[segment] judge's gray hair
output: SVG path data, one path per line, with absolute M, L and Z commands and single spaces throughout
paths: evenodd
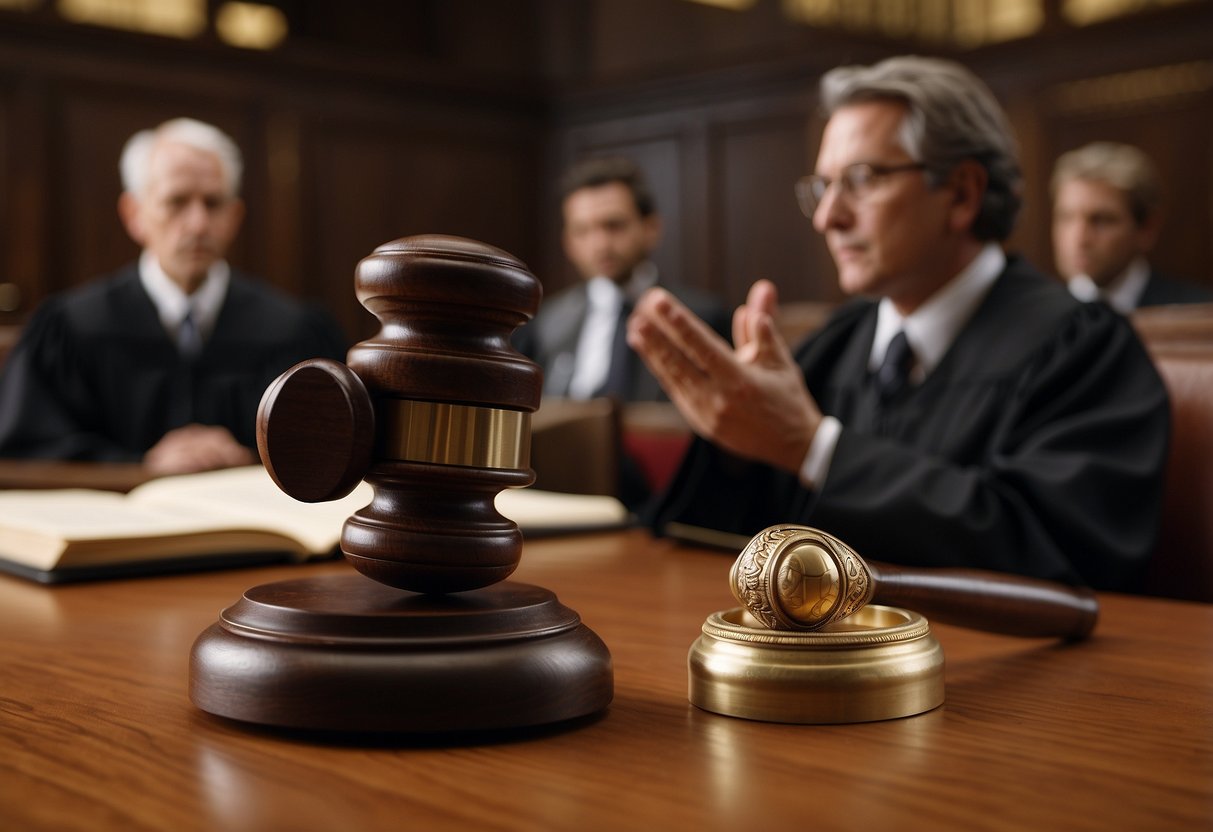
M 1101 182 L 1125 193 L 1133 220 L 1140 226 L 1148 222 L 1158 209 L 1160 192 L 1157 170 L 1150 159 L 1139 149 L 1130 145 L 1104 141 L 1092 143 L 1064 154 L 1056 161 L 1051 183 L 1051 189 L 1054 197 L 1063 182 L 1073 179 Z
M 851 66 L 836 68 L 823 76 L 820 89 L 822 105 L 827 117 L 846 105 L 883 100 L 903 103 L 908 109 L 898 135 L 904 150 L 916 161 L 926 165 L 928 181 L 938 186 L 958 163 L 970 159 L 979 162 L 988 173 L 988 182 L 981 207 L 970 231 L 980 240 L 1004 240 L 1010 235 L 1021 203 L 1022 176 L 1016 155 L 1015 143 L 1004 113 L 988 87 L 966 68 L 947 60 L 910 56 L 890 58 L 871 66 Z
M 121 155 L 119 167 L 123 186 L 126 191 L 137 196 L 142 195 L 148 185 L 152 155 L 157 145 L 163 142 L 179 143 L 218 156 L 226 177 L 229 195 L 233 197 L 239 195 L 243 166 L 241 152 L 233 140 L 223 132 L 212 125 L 189 118 L 177 118 L 163 123 L 153 129 L 141 130 L 128 140 Z

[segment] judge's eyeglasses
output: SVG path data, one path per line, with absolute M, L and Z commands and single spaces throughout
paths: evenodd
M 925 170 L 927 166 L 923 163 L 915 162 L 897 165 L 884 165 L 865 163 L 858 163 L 847 166 L 836 181 L 818 174 L 807 175 L 796 182 L 795 192 L 802 213 L 810 219 L 831 185 L 837 182 L 841 196 L 846 198 L 853 206 L 871 195 L 886 178 L 893 174 L 908 171 Z

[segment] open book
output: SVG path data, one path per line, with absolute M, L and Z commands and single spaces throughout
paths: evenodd
M 261 466 L 153 479 L 125 494 L 85 489 L 0 491 L 0 569 L 46 583 L 104 577 L 294 560 L 305 561 L 335 555 L 345 518 L 371 501 L 372 488 L 364 482 L 342 500 L 323 503 L 301 503 L 281 492 Z M 613 497 L 566 494 L 511 488 L 497 496 L 498 511 L 518 523 L 526 536 L 619 527 L 629 523 L 628 511 Z

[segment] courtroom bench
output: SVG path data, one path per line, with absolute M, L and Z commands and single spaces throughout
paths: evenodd
M 1165 382 L 1171 402 L 1172 430 L 1158 542 L 1146 575 L 1144 592 L 1155 595 L 1213 603 L 1213 303 L 1145 308 L 1132 313 L 1131 320 Z

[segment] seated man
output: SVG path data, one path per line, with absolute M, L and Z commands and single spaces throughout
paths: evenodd
M 515 339 L 518 350 L 542 366 L 545 376 L 544 395 L 580 399 L 611 395 L 622 401 L 653 401 L 665 399 L 659 384 L 626 345 L 626 320 L 638 296 L 659 282 L 722 334 L 728 333 L 729 315 L 725 305 L 705 293 L 677 285 L 662 275 L 660 281 L 655 265 L 648 259 L 660 242 L 661 222 L 651 193 L 638 166 L 623 158 L 594 158 L 573 166 L 561 181 L 564 250 L 585 281 L 546 298 L 534 320 L 519 331 Z
M 793 355 L 777 333 L 775 287 L 760 280 L 735 315 L 733 350 L 669 295 L 656 290 L 642 300 L 629 323 L 629 337 L 699 436 L 652 518 L 659 531 L 670 520 L 749 535 L 778 522 L 802 522 L 836 535 L 871 560 L 918 566 L 978 567 L 1105 588 L 1128 587 L 1152 550 L 1159 513 L 1169 427 L 1168 399 L 1162 382 L 1127 321 L 1102 304 L 1084 304 L 1001 248 L 1019 206 L 1020 175 L 1008 126 L 989 89 L 958 64 L 923 58 L 893 58 L 874 66 L 835 69 L 822 80 L 822 100 L 828 116 L 815 172 L 796 186 L 804 210 L 827 240 L 845 293 L 856 296 Z
M 1055 165 L 1052 182 L 1054 204 L 1053 241 L 1056 266 L 1075 297 L 1085 301 L 1103 300 L 1124 315 L 1139 307 L 1183 303 L 1213 302 L 1213 289 L 1192 282 L 1165 277 L 1152 270 L 1146 258 L 1157 240 L 1159 228 L 1157 175 L 1150 160 L 1136 147 L 1099 141 L 1062 155 Z
M 117 208 L 127 231 L 144 249 L 140 259 L 115 274 L 47 299 L 35 312 L 9 358 L 0 381 L 0 457 L 144 462 L 158 473 L 188 472 L 255 462 L 255 411 L 266 387 L 277 375 L 302 359 L 318 357 L 344 358 L 345 339 L 331 318 L 231 269 L 223 258 L 243 219 L 243 205 L 238 196 L 242 165 L 239 150 L 229 137 L 210 125 L 179 118 L 133 136 L 124 149 L 120 165 L 124 189 Z

